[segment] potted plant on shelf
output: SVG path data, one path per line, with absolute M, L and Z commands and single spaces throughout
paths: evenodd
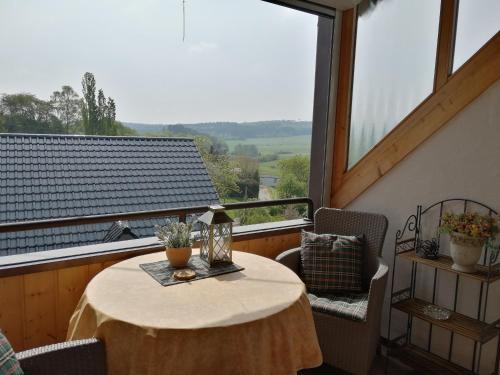
M 156 231 L 155 233 L 161 243 L 165 245 L 167 258 L 170 264 L 175 268 L 181 268 L 186 267 L 192 254 L 192 242 L 191 235 L 192 225 L 184 223 L 167 221 L 167 224 L 163 226 L 157 225 L 155 227 Z
M 449 213 L 445 213 L 442 218 L 441 225 L 439 228 L 441 233 L 447 233 L 450 237 L 450 254 L 453 261 L 452 269 L 467 273 L 472 273 L 476 272 L 476 265 L 480 257 L 484 246 L 494 251 L 498 251 L 499 247 L 494 245 L 495 240 L 495 236 L 498 231 L 496 224 L 497 219 L 492 217 L 475 213 L 465 213 L 459 214 Z

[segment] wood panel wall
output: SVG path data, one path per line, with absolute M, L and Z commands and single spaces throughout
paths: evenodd
M 0 278 L 0 328 L 7 336 L 16 351 L 22 350 L 58 342 L 65 340 L 69 320 L 88 282 L 100 271 L 117 261 L 95 263 L 79 266 L 23 275 Z M 290 233 L 236 242 L 233 249 L 253 253 L 274 259 L 277 255 L 285 250 L 298 246 L 300 242 L 300 233 Z

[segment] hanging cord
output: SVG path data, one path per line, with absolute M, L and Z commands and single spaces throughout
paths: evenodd
M 185 8 L 186 0 L 182 0 L 182 4 L 183 18 L 183 35 L 182 39 L 183 43 L 185 41 L 186 31 L 186 12 Z

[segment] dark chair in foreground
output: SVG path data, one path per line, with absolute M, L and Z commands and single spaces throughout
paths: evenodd
M 70 341 L 41 347 L 17 353 L 16 356 L 20 363 L 25 375 L 106 375 L 106 360 L 105 349 L 103 343 L 96 339 L 85 339 L 87 340 Z
M 314 215 L 315 233 L 319 234 L 330 233 L 349 236 L 358 235 L 365 235 L 365 245 L 363 257 L 363 293 L 359 293 L 344 295 L 315 295 L 308 293 L 309 298 L 313 311 L 317 334 L 325 363 L 357 375 L 363 375 L 368 374 L 376 352 L 380 336 L 380 327 L 381 315 L 388 273 L 388 266 L 380 256 L 387 229 L 387 218 L 382 215 L 333 209 L 321 208 Z M 301 275 L 301 267 L 300 248 L 285 251 L 275 259 Z

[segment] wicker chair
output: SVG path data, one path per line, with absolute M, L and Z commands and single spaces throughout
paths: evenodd
M 25 375 L 106 375 L 106 360 L 105 349 L 103 343 L 96 339 L 85 339 L 87 340 L 71 341 L 41 347 L 17 353 L 16 356 L 20 362 L 23 371 Z
M 387 218 L 382 215 L 325 208 L 320 208 L 314 215 L 315 232 L 319 234 L 330 233 L 341 235 L 364 235 L 366 240 L 365 253 L 363 257 L 363 288 L 365 292 L 358 294 L 364 298 L 365 318 L 361 320 L 354 320 L 333 314 L 320 311 L 315 304 L 316 296 L 309 294 L 318 338 L 325 363 L 348 372 L 359 375 L 368 374 L 379 343 L 381 314 L 383 303 L 388 272 L 388 266 L 380 257 L 387 229 Z M 275 259 L 301 275 L 300 248 L 285 251 Z M 328 303 L 336 303 L 333 296 L 328 296 Z

